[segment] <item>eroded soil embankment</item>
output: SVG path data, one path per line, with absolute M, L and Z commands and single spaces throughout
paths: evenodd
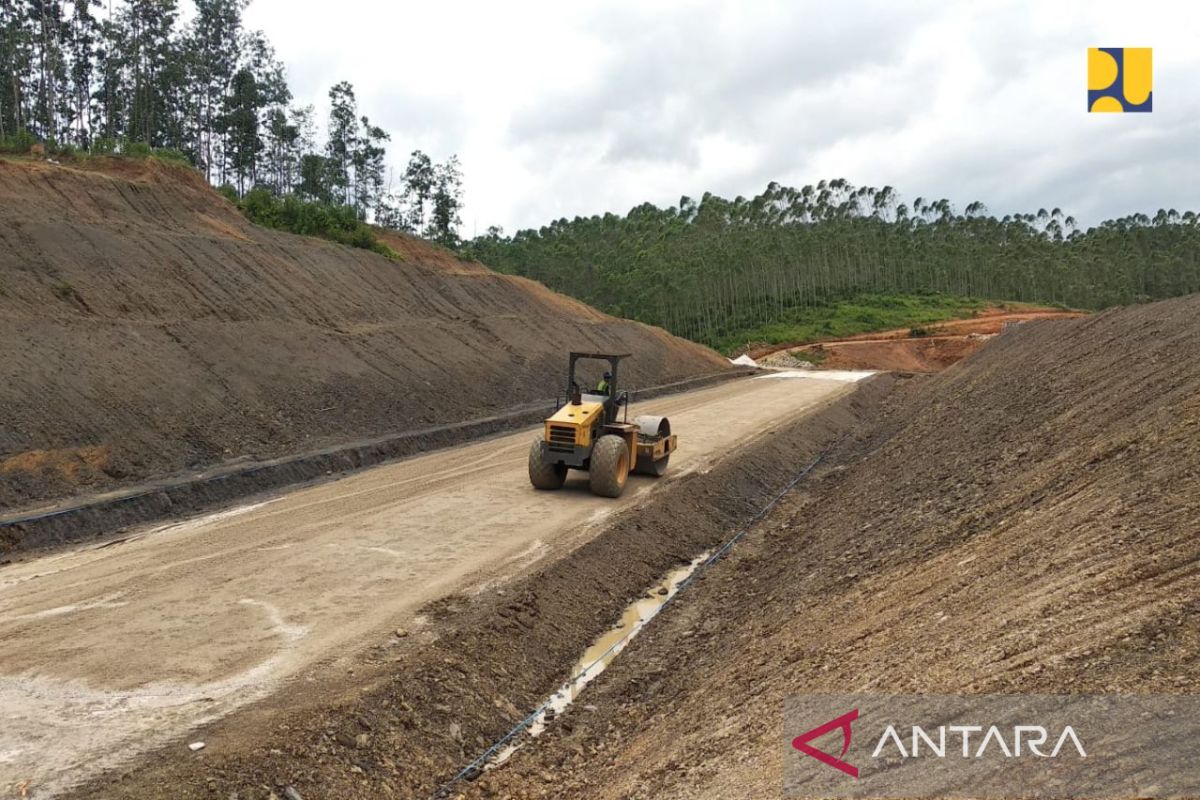
M 906 693 L 1193 693 L 1200 689 L 1200 389 L 1200 297 L 1194 296 L 1072 320 L 1036 322 L 1003 333 L 973 358 L 937 376 L 908 383 L 836 468 L 805 482 L 694 591 L 657 619 L 591 689 L 589 714 L 570 712 L 533 747 L 472 787 L 468 797 L 705 798 L 724 800 L 781 796 L 783 754 L 791 736 L 781 717 L 789 694 L 867 691 Z
M 627 388 L 656 385 L 730 369 L 715 352 L 642 324 L 615 319 L 525 279 L 501 275 L 416 240 L 393 239 L 403 260 L 252 226 L 193 171 L 157 163 L 93 159 L 70 166 L 0 160 L 0 488 L 0 512 L 238 461 L 259 461 L 356 441 L 494 415 L 561 392 L 567 349 L 634 353 L 621 373 Z
M 291 785 L 301 796 L 349 798 L 425 797 L 519 721 L 565 678 L 570 667 L 591 640 L 614 622 L 624 607 L 671 568 L 717 544 L 751 516 L 813 458 L 862 423 L 893 383 L 883 377 L 793 423 L 781 424 L 705 472 L 692 472 L 655 492 L 643 506 L 620 514 L 597 537 L 525 578 L 469 596 L 454 595 L 424 608 L 429 632 L 388 639 L 355 662 L 350 675 L 285 687 L 277 695 L 189 737 L 207 742 L 206 748 L 194 756 L 178 741 L 126 776 L 97 781 L 76 793 L 77 797 L 152 798 L 267 797 Z

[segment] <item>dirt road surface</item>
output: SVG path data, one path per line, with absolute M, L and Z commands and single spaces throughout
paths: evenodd
M 335 669 L 373 635 L 398 626 L 420 630 L 420 606 L 452 591 L 479 591 L 581 541 L 611 512 L 646 499 L 656 481 L 635 476 L 620 501 L 597 499 L 586 490 L 586 476 L 571 479 L 563 493 L 538 493 L 527 484 L 525 466 L 530 430 L 369 470 L 340 480 L 194 520 L 135 532 L 121 541 L 59 553 L 0 569 L 0 744 L 0 792 L 28 781 L 41 799 L 271 693 L 284 680 L 316 680 L 322 669 Z M 682 440 L 670 474 L 704 469 L 754 435 L 850 391 L 854 383 L 800 376 L 795 379 L 750 379 L 650 402 L 641 411 L 669 414 Z

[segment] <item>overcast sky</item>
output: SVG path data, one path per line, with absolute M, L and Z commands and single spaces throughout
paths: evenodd
M 329 86 L 343 78 L 355 84 L 361 111 L 391 132 L 390 160 L 401 169 L 409 151 L 419 147 L 438 160 L 457 152 L 465 173 L 464 236 L 496 223 L 510 232 L 564 217 L 626 211 L 644 200 L 664 205 L 709 191 L 728 197 L 757 194 L 772 180 L 797 186 L 839 176 L 861 185 L 893 185 L 904 197 L 949 197 L 959 208 L 978 198 L 995 214 L 1059 206 L 1089 225 L 1110 216 L 1165 207 L 1200 209 L 1200 2 L 1118 2 L 776 2 L 704 0 L 557 0 L 553 2 L 372 2 L 368 0 L 252 0 L 245 23 L 265 31 L 286 64 L 297 102 L 313 103 L 324 118 Z M 1087 114 L 1086 49 L 1090 46 L 1154 47 L 1154 111 L 1149 114 Z

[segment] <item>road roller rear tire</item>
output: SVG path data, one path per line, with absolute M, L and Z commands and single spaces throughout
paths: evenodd
M 589 479 L 591 491 L 598 496 L 616 498 L 620 496 L 626 484 L 630 468 L 629 446 L 622 437 L 614 435 L 603 435 L 596 441 L 590 458 Z
M 542 490 L 556 490 L 562 487 L 566 479 L 568 468 L 566 464 L 558 463 L 551 461 L 546 442 L 540 439 L 535 439 L 532 444 L 528 459 L 528 470 L 531 483 L 535 488 Z

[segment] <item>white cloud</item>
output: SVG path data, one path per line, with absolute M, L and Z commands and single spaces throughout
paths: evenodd
M 361 110 L 392 133 L 391 158 L 399 168 L 414 147 L 440 158 L 458 152 L 466 174 L 465 235 L 497 223 L 510 231 L 580 214 L 624 212 L 640 202 L 675 203 L 682 194 L 754 195 L 772 180 L 798 185 L 830 177 L 897 188 L 905 197 L 948 197 L 960 206 L 978 198 L 996 213 L 1060 206 L 1086 222 L 1134 211 L 1200 206 L 1200 12 L 1192 2 L 976 2 L 968 3 L 659 1 L 373 3 L 345 0 L 333 6 L 308 0 L 253 0 L 246 24 L 265 30 L 288 67 L 297 100 L 325 109 L 327 88 L 342 78 L 356 85 Z M 1147 115 L 1090 115 L 1085 112 L 1085 51 L 1087 46 L 1153 46 L 1155 112 Z

